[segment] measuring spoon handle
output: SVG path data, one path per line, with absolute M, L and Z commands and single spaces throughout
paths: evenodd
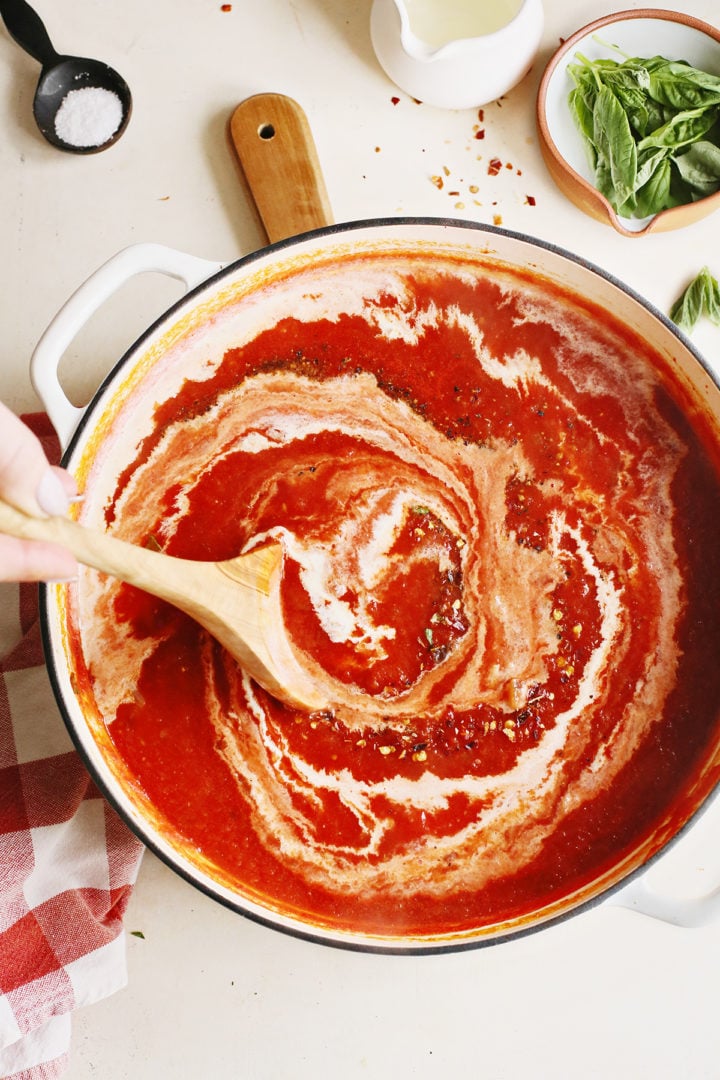
M 51 42 L 43 22 L 31 6 L 24 0 L 0 0 L 0 13 L 9 33 L 16 43 L 41 64 L 45 68 L 57 62 L 60 58 Z

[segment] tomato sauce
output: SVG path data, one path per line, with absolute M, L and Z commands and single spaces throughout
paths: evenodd
M 108 500 L 105 515 L 111 530 L 183 557 L 222 560 L 271 535 L 286 547 L 283 600 L 288 632 L 306 661 L 340 681 L 348 697 L 322 714 L 307 715 L 279 703 L 243 677 L 231 658 L 191 620 L 146 594 L 87 575 L 81 588 L 83 662 L 116 753 L 178 845 L 239 894 L 318 926 L 382 935 L 444 935 L 504 923 L 541 909 L 587 884 L 688 812 L 685 794 L 716 749 L 720 700 L 720 557 L 715 526 L 720 514 L 717 446 L 708 432 L 685 417 L 683 395 L 658 356 L 610 316 L 528 275 L 441 261 L 431 266 L 377 257 L 379 287 L 367 288 L 375 267 L 359 266 L 357 304 L 332 316 L 289 310 L 156 406 L 153 424 Z M 327 267 L 300 274 L 302 299 L 322 294 Z

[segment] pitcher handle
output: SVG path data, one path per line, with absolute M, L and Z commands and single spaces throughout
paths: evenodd
M 130 246 L 120 251 L 103 264 L 78 288 L 57 313 L 41 337 L 32 355 L 30 366 L 31 381 L 57 433 L 62 447 L 66 448 L 87 407 L 77 407 L 71 403 L 60 384 L 59 367 L 62 357 L 77 334 L 101 305 L 132 277 L 145 272 L 157 272 L 181 281 L 187 292 L 221 270 L 224 264 L 201 259 L 159 244 L 144 243 Z

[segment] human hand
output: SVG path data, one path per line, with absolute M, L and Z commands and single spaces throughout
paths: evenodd
M 73 479 L 64 469 L 50 466 L 39 441 L 20 419 L 0 402 L 0 495 L 5 501 L 34 516 L 43 517 L 65 514 L 76 489 Z M 66 549 L 49 543 L 16 539 L 0 533 L 0 581 L 66 580 L 74 578 L 77 573 L 77 561 Z

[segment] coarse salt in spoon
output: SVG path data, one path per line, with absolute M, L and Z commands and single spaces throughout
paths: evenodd
M 132 103 L 130 91 L 124 79 L 113 69 L 103 62 L 88 58 L 58 54 L 51 42 L 41 19 L 25 0 L 0 0 L 0 14 L 13 40 L 42 65 L 33 105 L 34 116 L 41 133 L 54 146 L 67 152 L 88 154 L 103 150 L 114 144 L 124 132 L 130 118 Z

